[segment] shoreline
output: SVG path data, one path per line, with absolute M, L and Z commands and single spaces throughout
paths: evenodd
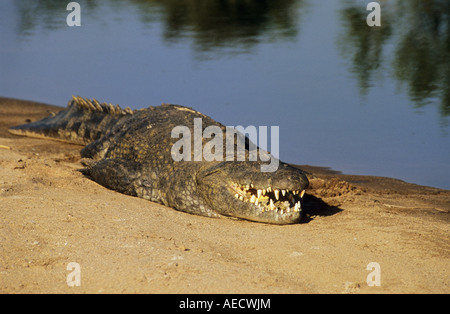
M 54 141 L 16 136 L 7 132 L 8 127 L 39 119 L 61 108 L 40 103 L 0 97 L 0 243 L 3 252 L 0 258 L 0 293 L 290 293 L 450 293 L 450 190 L 417 185 L 393 178 L 343 174 L 323 167 L 297 166 L 307 172 L 311 185 L 306 194 L 304 208 L 307 216 L 301 224 L 277 226 L 232 219 L 207 218 L 179 212 L 164 206 L 109 190 L 86 178 L 77 170 L 81 168 L 79 152 L 82 146 Z M 69 287 L 66 282 L 67 265 L 72 262 L 81 264 L 81 286 Z M 373 261 L 381 266 L 381 286 L 372 287 L 366 283 L 367 267 Z

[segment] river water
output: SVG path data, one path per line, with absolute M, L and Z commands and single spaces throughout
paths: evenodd
M 79 1 L 81 26 L 68 27 L 67 18 L 72 11 L 65 10 L 69 1 L 21 0 L 1 0 L 0 5 L 0 95 L 65 106 L 72 94 L 92 98 L 137 109 L 166 102 L 190 106 L 228 126 L 280 126 L 279 156 L 281 160 L 292 163 L 325 166 L 346 173 L 395 177 L 413 183 L 450 189 L 450 0 L 401 0 L 381 1 L 381 26 L 369 27 L 365 18 L 372 12 L 367 10 L 368 1 L 352 0 L 315 1 L 311 0 L 229 0 L 215 1 L 193 0 L 129 0 Z

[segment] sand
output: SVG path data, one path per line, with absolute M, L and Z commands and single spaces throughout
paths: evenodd
M 449 293 L 450 245 L 450 191 L 416 185 L 390 178 L 344 175 L 321 167 L 300 166 L 309 173 L 311 187 L 305 195 L 305 219 L 301 224 L 281 226 L 231 219 L 214 219 L 187 214 L 141 199 L 120 194 L 103 187 L 85 177 L 77 170 L 81 168 L 79 153 L 81 146 L 46 140 L 14 136 L 7 132 L 7 127 L 38 119 L 62 108 L 32 102 L 0 98 L 0 293 Z

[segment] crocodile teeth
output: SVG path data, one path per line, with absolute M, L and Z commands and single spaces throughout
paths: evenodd
M 275 189 L 269 186 L 265 188 L 256 189 L 253 183 L 245 184 L 241 184 L 234 182 L 231 185 L 235 198 L 243 202 L 247 202 L 255 205 L 257 209 L 263 212 L 272 211 L 277 214 L 284 214 L 301 211 L 301 207 L 300 198 L 303 198 L 306 190 Z

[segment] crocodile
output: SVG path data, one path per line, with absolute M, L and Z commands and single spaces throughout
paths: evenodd
M 233 142 L 236 147 L 239 136 L 244 137 L 246 159 L 207 159 L 203 156 L 200 160 L 174 160 L 172 147 L 178 140 L 173 135 L 173 131 L 176 126 L 184 126 L 194 133 L 194 120 L 200 118 L 202 130 L 207 126 L 215 126 L 226 132 L 229 128 L 189 107 L 167 104 L 135 110 L 80 97 L 73 96 L 65 109 L 40 120 L 9 128 L 11 134 L 51 139 L 83 145 L 80 154 L 83 167 L 80 171 L 87 177 L 108 188 L 124 194 L 138 197 L 167 206 L 182 212 L 211 217 L 231 217 L 259 222 L 275 224 L 291 224 L 300 222 L 303 215 L 302 198 L 309 183 L 305 173 L 298 169 L 279 160 L 277 171 L 267 172 L 260 171 L 267 161 L 248 159 L 252 142 L 245 136 L 237 132 Z M 257 151 L 269 153 L 257 146 Z M 202 137 L 202 144 L 208 141 Z

